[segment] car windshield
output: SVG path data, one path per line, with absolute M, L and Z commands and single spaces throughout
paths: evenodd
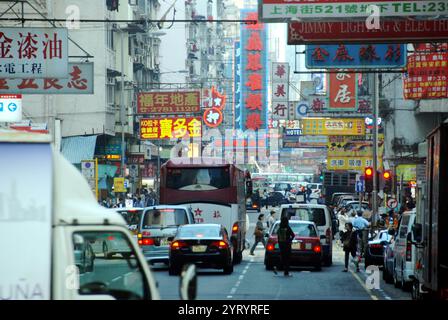
M 315 228 L 312 224 L 298 223 L 291 223 L 289 224 L 295 235 L 299 237 L 317 237 L 317 233 Z M 273 235 L 276 235 L 281 224 L 277 223 L 274 228 L 272 232 Z
M 142 214 L 143 210 L 118 210 L 118 211 L 122 216 L 125 220 L 128 225 L 136 225 L 140 224 Z
M 284 208 L 282 211 L 282 215 L 280 216 L 287 216 L 290 220 L 291 216 L 296 218 L 294 219 L 314 222 L 317 226 L 322 226 L 326 225 L 325 210 L 321 208 Z
M 168 169 L 168 173 L 166 179 L 166 188 L 187 191 L 195 191 L 214 190 L 228 188 L 230 187 L 230 177 L 229 168 L 184 168 L 180 169 Z
M 347 206 L 349 206 L 348 210 L 353 209 L 357 211 L 361 209 L 360 208 L 359 202 L 355 202 L 357 203 L 351 203 Z M 363 203 L 362 202 L 361 207 L 363 210 L 369 209 L 369 204 L 367 203 Z
M 142 226 L 143 229 L 164 227 L 171 226 L 177 226 L 181 225 L 188 224 L 187 213 L 184 209 L 164 208 L 162 209 L 151 209 L 146 211 L 144 215 Z
M 193 227 L 189 227 L 181 228 L 179 229 L 177 237 L 180 238 L 194 239 L 207 238 L 219 238 L 220 236 L 220 229 L 219 227 L 209 226 L 195 226 Z

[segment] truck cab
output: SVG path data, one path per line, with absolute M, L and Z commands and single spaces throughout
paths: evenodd
M 77 169 L 73 166 L 58 152 L 54 150 L 48 135 L 4 130 L 0 132 L 0 168 L 2 179 L 0 186 L 0 250 L 3 256 L 8 258 L 3 260 L 0 269 L 0 286 L 2 290 L 2 299 L 14 300 L 41 299 L 67 300 L 160 299 L 155 279 L 141 252 L 128 229 L 125 220 L 118 214 L 99 206 L 87 182 Z M 184 273 L 189 275 L 189 281 L 183 280 L 183 286 L 195 285 L 195 274 L 190 271 Z M 111 257 L 105 249 L 104 244 L 114 246 L 119 254 Z

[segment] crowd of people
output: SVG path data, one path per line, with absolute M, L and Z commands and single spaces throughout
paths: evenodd
M 148 189 L 144 188 L 140 191 L 139 189 L 135 194 L 129 193 L 124 197 L 120 197 L 116 198 L 108 197 L 100 202 L 100 206 L 101 205 L 107 208 L 122 208 L 126 207 L 126 200 L 132 200 L 132 207 L 147 207 L 159 204 L 158 203 L 158 198 L 156 192 L 151 188 Z

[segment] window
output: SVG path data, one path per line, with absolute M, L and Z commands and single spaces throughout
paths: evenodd
M 316 230 L 314 226 L 310 224 L 291 223 L 289 224 L 295 235 L 301 237 L 318 237 Z M 274 228 L 273 233 L 274 235 L 277 234 L 278 228 L 279 230 L 280 225 L 281 224 L 277 223 Z
M 73 234 L 73 244 L 75 263 L 80 272 L 79 281 L 79 293 L 82 295 L 103 294 L 110 295 L 117 299 L 132 300 L 146 299 L 150 297 L 150 291 L 146 284 L 144 273 L 137 259 L 134 251 L 126 235 L 120 232 L 102 232 L 77 232 Z
M 313 222 L 318 226 L 322 226 L 326 225 L 325 211 L 324 209 L 316 208 L 284 208 L 281 216 L 287 216 L 288 218 L 295 217 L 297 218 L 294 218 L 298 220 L 309 221 Z
M 182 209 L 172 209 L 166 208 L 168 209 L 152 209 L 145 211 L 142 225 L 142 229 L 155 228 L 165 227 L 170 226 L 178 226 L 188 224 L 187 212 Z
M 172 189 L 190 191 L 195 191 L 214 190 L 228 188 L 230 187 L 230 175 L 229 168 L 184 168 L 180 169 L 169 169 L 166 180 L 166 187 Z
M 179 229 L 177 237 L 180 238 L 186 238 L 184 239 L 193 238 L 221 238 L 221 234 L 220 229 L 219 227 L 208 227 L 197 226 L 193 227 L 187 227 L 181 228 Z
M 139 225 L 141 220 L 141 217 L 143 210 L 121 210 L 123 211 L 118 211 L 123 217 L 128 225 Z
M 400 227 L 399 237 L 402 238 L 406 238 L 407 236 L 408 230 L 408 226 L 410 217 L 408 216 L 403 216 Z

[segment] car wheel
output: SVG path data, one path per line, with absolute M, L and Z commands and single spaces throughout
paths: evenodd
M 404 273 L 404 269 L 402 265 L 401 273 L 402 275 L 401 282 L 401 286 L 402 290 L 407 292 L 410 291 L 412 283 L 405 281 Z
M 232 263 L 228 264 L 230 265 L 224 266 L 223 270 L 224 274 L 232 274 L 234 270 L 233 264 Z
M 420 299 L 419 290 L 419 285 L 418 281 L 413 281 L 412 285 L 412 289 L 411 296 L 413 300 L 422 300 Z
M 180 273 L 180 271 L 181 269 L 177 267 L 175 267 L 171 265 L 169 265 L 169 275 L 172 276 L 179 275 Z
M 397 276 L 397 272 L 395 271 L 395 267 L 394 270 L 393 281 L 395 288 L 400 288 L 401 283 L 398 280 Z
M 388 266 L 385 266 L 383 272 L 383 277 L 386 283 L 391 284 L 393 283 L 393 277 L 391 273 L 390 273 L 388 268 L 386 267 Z
M 107 244 L 104 241 L 103 246 L 103 250 L 104 258 L 106 259 L 110 259 L 112 255 L 110 254 L 112 253 L 109 253 Z
M 242 260 L 242 252 L 240 251 L 238 252 L 234 251 L 233 254 L 233 262 L 234 266 L 236 264 L 240 264 Z

